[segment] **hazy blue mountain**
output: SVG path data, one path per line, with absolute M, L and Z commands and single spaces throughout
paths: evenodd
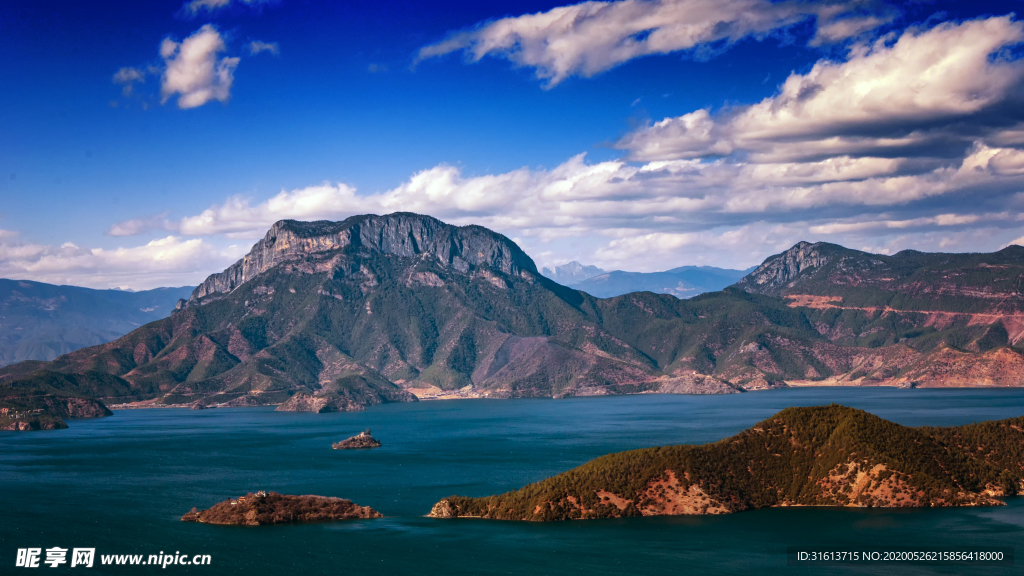
M 684 266 L 667 271 L 649 273 L 618 271 L 603 273 L 588 278 L 582 281 L 572 282 L 567 285 L 571 287 L 601 298 L 607 298 L 634 292 L 646 291 L 665 294 L 670 294 L 679 298 L 689 298 L 703 293 L 718 291 L 737 282 L 757 267 L 753 267 L 746 270 L 725 269 L 706 266 Z
M 556 266 L 554 269 L 545 267 L 541 270 L 541 274 L 563 285 L 571 285 L 585 280 L 594 276 L 607 273 L 603 269 L 590 265 L 584 265 L 575 261 L 560 266 Z
M 179 298 L 188 298 L 194 287 L 162 288 L 137 292 L 114 290 L 99 290 L 70 286 L 61 286 L 31 281 L 0 279 L 0 366 L 28 360 L 51 360 L 63 354 L 85 347 L 109 342 L 145 324 L 169 316 Z

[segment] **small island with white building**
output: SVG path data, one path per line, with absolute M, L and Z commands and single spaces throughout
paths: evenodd
M 337 450 L 348 449 L 364 449 L 380 447 L 382 443 L 371 436 L 371 431 L 368 429 L 359 434 L 342 441 L 332 444 L 332 448 Z

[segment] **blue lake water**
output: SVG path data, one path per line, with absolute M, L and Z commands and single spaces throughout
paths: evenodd
M 1015 546 L 1024 555 L 1024 498 L 1010 498 L 1004 507 L 906 510 L 804 508 L 772 509 L 709 517 L 665 517 L 547 523 L 424 519 L 437 500 L 453 494 L 482 496 L 511 490 L 566 470 L 609 452 L 657 445 L 711 442 L 733 434 L 784 408 L 839 402 L 906 425 L 952 425 L 1024 415 L 1024 390 L 917 390 L 814 388 L 719 396 L 654 395 L 564 399 L 435 401 L 381 406 L 357 413 L 323 414 L 276 413 L 272 408 L 190 410 L 174 409 L 120 411 L 105 419 L 71 421 L 67 430 L 32 433 L 0 433 L 0 573 L 34 573 L 14 567 L 17 548 L 94 547 L 99 554 L 210 554 L 212 566 L 114 566 L 39 568 L 42 573 L 123 574 L 157 573 L 274 575 L 279 574 L 441 575 L 454 574 L 605 575 L 618 574 L 1023 574 L 1024 557 L 1013 567 L 942 567 L 930 566 L 831 568 L 787 567 L 786 546 L 844 546 Z M 204 508 L 230 497 L 261 489 L 290 494 L 315 494 L 344 497 L 383 512 L 384 519 L 248 528 L 182 523 L 178 518 L 194 506 Z M 330 444 L 369 427 L 384 446 L 369 451 L 334 451 Z

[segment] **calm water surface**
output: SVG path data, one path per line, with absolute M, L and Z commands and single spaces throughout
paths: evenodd
M 98 554 L 211 554 L 212 567 L 113 567 L 38 569 L 41 573 L 124 574 L 351 574 L 440 575 L 455 574 L 606 575 L 617 574 L 1024 574 L 1024 556 L 1011 568 L 909 567 L 806 568 L 785 566 L 787 545 L 1014 546 L 1024 555 L 1024 498 L 1010 498 L 1006 507 L 975 509 L 880 510 L 876 509 L 771 509 L 714 517 L 646 518 L 541 524 L 475 520 L 446 521 L 423 518 L 437 500 L 452 494 L 483 496 L 518 488 L 610 452 L 657 445 L 712 442 L 746 428 L 785 407 L 841 402 L 906 425 L 952 425 L 1024 415 L 1024 390 L 921 390 L 816 388 L 720 396 L 638 396 L 570 399 L 436 401 L 375 407 L 364 412 L 322 415 L 274 412 L 272 408 L 191 411 L 178 409 L 122 411 L 107 419 L 72 421 L 68 430 L 21 434 L 0 432 L 0 574 L 30 572 L 14 567 L 17 547 L 96 547 Z M 383 512 L 385 519 L 253 528 L 212 526 L 178 521 L 183 512 L 262 488 L 283 493 L 340 496 Z M 385 446 L 371 451 L 333 451 L 329 444 L 369 427 Z

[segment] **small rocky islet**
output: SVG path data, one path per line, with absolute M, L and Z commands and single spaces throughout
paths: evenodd
M 181 517 L 181 521 L 223 525 L 255 526 L 277 524 L 332 521 L 339 520 L 381 518 L 382 514 L 367 506 L 360 506 L 347 499 L 314 495 L 283 495 L 276 492 L 259 491 L 255 493 L 249 493 L 236 499 L 228 499 L 204 510 L 193 509 Z
M 371 431 L 368 429 L 359 434 L 338 442 L 332 444 L 332 448 L 336 450 L 355 449 L 365 449 L 381 447 L 382 443 L 371 436 Z

